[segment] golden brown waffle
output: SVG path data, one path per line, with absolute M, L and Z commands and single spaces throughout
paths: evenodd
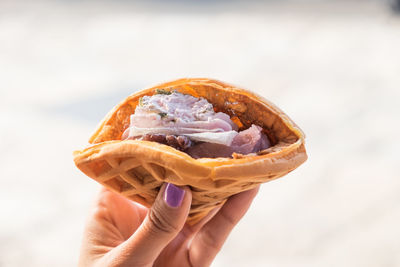
M 101 123 L 89 141 L 92 145 L 80 151 L 74 151 L 74 160 L 77 167 L 90 177 L 112 190 L 130 199 L 149 207 L 152 205 L 162 183 L 167 182 L 179 185 L 190 185 L 193 195 L 193 199 L 188 221 L 191 225 L 204 217 L 209 211 L 222 204 L 231 196 L 238 193 L 255 187 L 260 184 L 280 177 L 295 169 L 307 159 L 304 143 L 304 134 L 283 112 L 266 100 L 254 94 L 219 81 L 206 79 L 182 79 L 162 84 L 131 95 L 114 108 Z M 273 146 L 260 152 L 247 155 L 234 154 L 232 158 L 208 158 L 194 159 L 187 154 L 168 146 L 154 142 L 133 140 L 120 140 L 123 132 L 129 125 L 129 117 L 134 111 L 140 97 L 154 94 L 156 89 L 175 90 L 198 97 L 203 97 L 213 104 L 216 110 L 226 112 L 240 126 L 241 130 L 249 127 L 252 123 L 261 126 L 272 142 Z

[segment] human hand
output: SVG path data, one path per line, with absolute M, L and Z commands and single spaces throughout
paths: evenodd
M 95 208 L 89 217 L 84 233 L 79 262 L 79 266 L 115 267 L 136 266 L 142 267 L 153 266 L 189 266 L 196 267 L 209 266 L 221 248 L 232 229 L 245 214 L 258 191 L 258 187 L 248 191 L 240 193 L 229 198 L 222 208 L 213 210 L 208 216 L 192 226 L 185 223 L 191 205 L 192 195 L 188 187 L 180 188 L 171 184 L 164 184 L 161 189 L 151 209 L 147 209 L 133 202 L 106 189 L 102 189 L 95 204 Z

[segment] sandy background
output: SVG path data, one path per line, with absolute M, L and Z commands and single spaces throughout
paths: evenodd
M 72 161 L 72 151 L 83 147 L 97 123 L 115 104 L 134 91 L 160 82 L 182 77 L 212 77 L 248 88 L 268 98 L 290 115 L 307 134 L 308 162 L 286 177 L 264 185 L 248 214 L 234 231 L 213 265 L 217 266 L 400 266 L 400 178 L 399 174 L 400 56 L 400 20 L 380 1 L 341 1 L 257 2 L 221 1 L 184 4 L 180 1 L 165 2 L 91 1 L 16 2 L 0 1 L 0 190 L 0 266 L 72 266 L 76 264 L 85 217 L 99 186 L 76 169 Z

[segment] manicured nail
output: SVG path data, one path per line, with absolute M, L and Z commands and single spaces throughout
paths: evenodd
M 168 182 L 164 193 L 164 201 L 170 206 L 175 208 L 180 206 L 184 197 L 185 193 L 186 192 L 182 189 Z

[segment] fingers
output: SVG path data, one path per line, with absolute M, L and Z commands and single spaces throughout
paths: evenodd
M 124 258 L 123 262 L 128 266 L 138 266 L 151 265 L 160 253 L 168 244 L 180 231 L 183 227 L 189 212 L 192 197 L 190 191 L 187 187 L 181 188 L 171 184 L 164 184 L 161 189 L 153 205 L 142 224 L 132 236 L 118 248 L 120 256 Z
M 185 224 L 180 234 L 182 234 L 185 239 L 189 241 L 187 241 L 188 244 L 197 233 L 207 222 L 211 220 L 212 217 L 220 210 L 222 206 L 220 206 L 218 207 L 213 209 L 203 218 L 199 221 L 192 225 L 190 224 Z
M 107 215 L 105 219 L 115 226 L 118 231 L 121 235 L 121 239 L 120 242 L 122 242 L 129 238 L 136 230 L 141 224 L 145 217 L 147 213 L 147 209 L 124 197 L 106 189 L 102 189 L 99 195 L 99 198 L 97 202 L 98 211 L 105 210 Z
M 218 212 L 198 233 L 192 242 L 189 251 L 189 257 L 193 266 L 209 266 L 221 248 L 232 229 L 240 220 L 244 215 L 250 206 L 251 203 L 258 191 L 259 187 L 238 194 L 231 197 Z
M 99 259 L 99 255 L 105 255 L 123 242 L 130 237 L 141 224 L 146 213 L 145 209 L 137 205 L 133 202 L 114 193 L 104 188 L 99 193 L 92 210 L 87 220 L 83 237 L 79 262 L 79 266 L 92 266 L 94 261 Z

